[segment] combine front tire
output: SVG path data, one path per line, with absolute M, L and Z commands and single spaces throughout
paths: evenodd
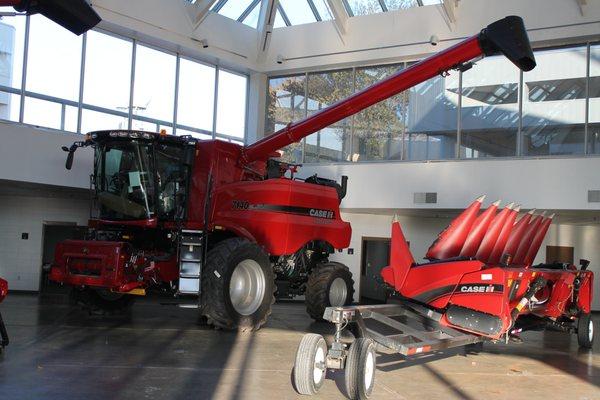
M 317 393 L 325 381 L 326 368 L 327 344 L 321 335 L 308 333 L 304 335 L 297 350 L 294 367 L 293 374 L 294 385 L 298 393 L 305 395 L 313 395 Z
M 348 351 L 345 368 L 345 384 L 347 393 L 349 398 L 354 400 L 356 399 L 361 400 L 368 399 L 372 392 L 374 385 L 374 380 L 376 365 L 376 355 L 374 342 L 370 339 L 366 338 L 358 338 L 353 342 Z
M 342 306 L 351 304 L 354 292 L 352 275 L 347 267 L 341 263 L 333 262 L 328 262 L 317 266 L 312 272 L 308 278 L 307 287 L 305 294 L 305 300 L 308 314 L 315 320 L 322 320 L 325 308 L 331 306 Z
M 590 313 L 585 314 L 581 314 L 577 322 L 577 331 L 578 343 L 580 347 L 589 349 L 592 348 L 593 343 L 594 339 L 594 323 Z
M 222 241 L 209 251 L 202 275 L 201 307 L 202 313 L 207 319 L 210 324 L 223 329 L 245 331 L 259 329 L 266 321 L 271 312 L 271 307 L 274 302 L 274 276 L 268 256 L 259 245 L 242 238 L 230 238 Z

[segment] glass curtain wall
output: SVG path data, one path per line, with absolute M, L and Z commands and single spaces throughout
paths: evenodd
M 504 57 L 496 56 L 483 59 L 464 72 L 450 71 L 449 76 L 433 78 L 306 138 L 302 144 L 297 143 L 287 147 L 294 150 L 292 160 L 298 162 L 358 162 L 388 160 L 431 160 L 527 156 L 548 156 L 600 154 L 600 44 L 535 50 L 538 65 L 533 71 L 522 73 Z M 311 73 L 289 77 L 276 77 L 269 80 L 267 132 L 271 133 L 304 116 L 304 110 L 309 115 L 410 65 L 404 64 L 355 68 L 346 70 Z M 304 102 L 304 92 L 308 100 Z
M 77 37 L 48 19 L 35 15 L 31 16 L 4 17 L 0 22 L 0 119 L 26 123 L 42 127 L 82 133 L 105 129 L 137 129 L 156 132 L 163 130 L 170 134 L 191 135 L 201 139 L 217 138 L 238 143 L 245 141 L 248 76 L 232 72 L 126 38 L 100 31 L 91 31 Z M 10 11 L 1 6 L 0 11 Z

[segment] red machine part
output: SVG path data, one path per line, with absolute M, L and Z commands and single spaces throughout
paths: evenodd
M 5 280 L 1 278 L 0 279 L 0 302 L 2 302 L 7 295 L 8 293 L 8 282 Z
M 533 314 L 539 317 L 556 319 L 560 317 L 573 318 L 581 313 L 590 313 L 593 294 L 593 272 L 571 266 L 565 269 L 561 266 L 530 266 L 547 232 L 552 219 L 539 216 L 529 223 L 531 217 L 529 213 L 515 224 L 516 212 L 507 207 L 497 215 L 498 223 L 488 226 L 495 231 L 491 236 L 497 236 L 496 244 L 502 247 L 505 240 L 509 235 L 504 227 L 508 224 L 513 232 L 513 242 L 522 239 L 513 247 L 520 248 L 527 262 L 524 266 L 499 266 L 485 262 L 486 250 L 480 259 L 469 258 L 438 260 L 420 265 L 415 264 L 397 218 L 392 222 L 392 231 L 390 265 L 382 269 L 381 274 L 386 283 L 402 296 L 428 305 L 444 314 L 441 322 L 448 326 L 497 339 L 508 331 L 520 314 Z M 478 209 L 479 199 L 451 223 L 429 250 L 428 255 L 434 247 L 457 250 L 459 244 L 450 240 L 467 240 L 460 224 L 473 218 L 469 210 Z M 478 330 L 471 327 L 474 320 L 484 321 L 484 327 Z M 482 214 L 489 220 L 490 207 Z M 529 290 L 532 296 L 524 301 Z M 464 315 L 463 324 L 456 324 Z M 472 224 L 473 231 L 480 228 Z M 488 249 L 491 245 L 482 242 Z M 497 228 L 504 224 L 503 230 Z

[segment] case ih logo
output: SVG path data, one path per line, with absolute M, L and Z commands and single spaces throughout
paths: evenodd
M 470 284 L 458 285 L 458 291 L 461 293 L 503 293 L 503 285 L 492 285 Z
M 309 211 L 309 215 L 313 217 L 328 219 L 333 219 L 334 215 L 333 211 L 329 210 L 314 209 L 310 209 Z

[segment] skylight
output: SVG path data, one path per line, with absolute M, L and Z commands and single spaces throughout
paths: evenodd
M 279 0 L 274 24 L 275 28 L 332 20 L 333 18 L 326 0 Z M 342 0 L 343 5 L 350 17 L 399 10 L 428 5 L 440 4 L 442 0 Z M 260 11 L 261 0 L 218 0 L 211 6 L 211 11 L 245 24 L 253 28 L 257 28 Z M 193 3 L 196 0 L 187 0 Z
M 366 15 L 383 12 L 407 9 L 408 8 L 431 5 L 440 4 L 442 0 L 342 0 L 343 3 L 349 16 L 355 16 Z

